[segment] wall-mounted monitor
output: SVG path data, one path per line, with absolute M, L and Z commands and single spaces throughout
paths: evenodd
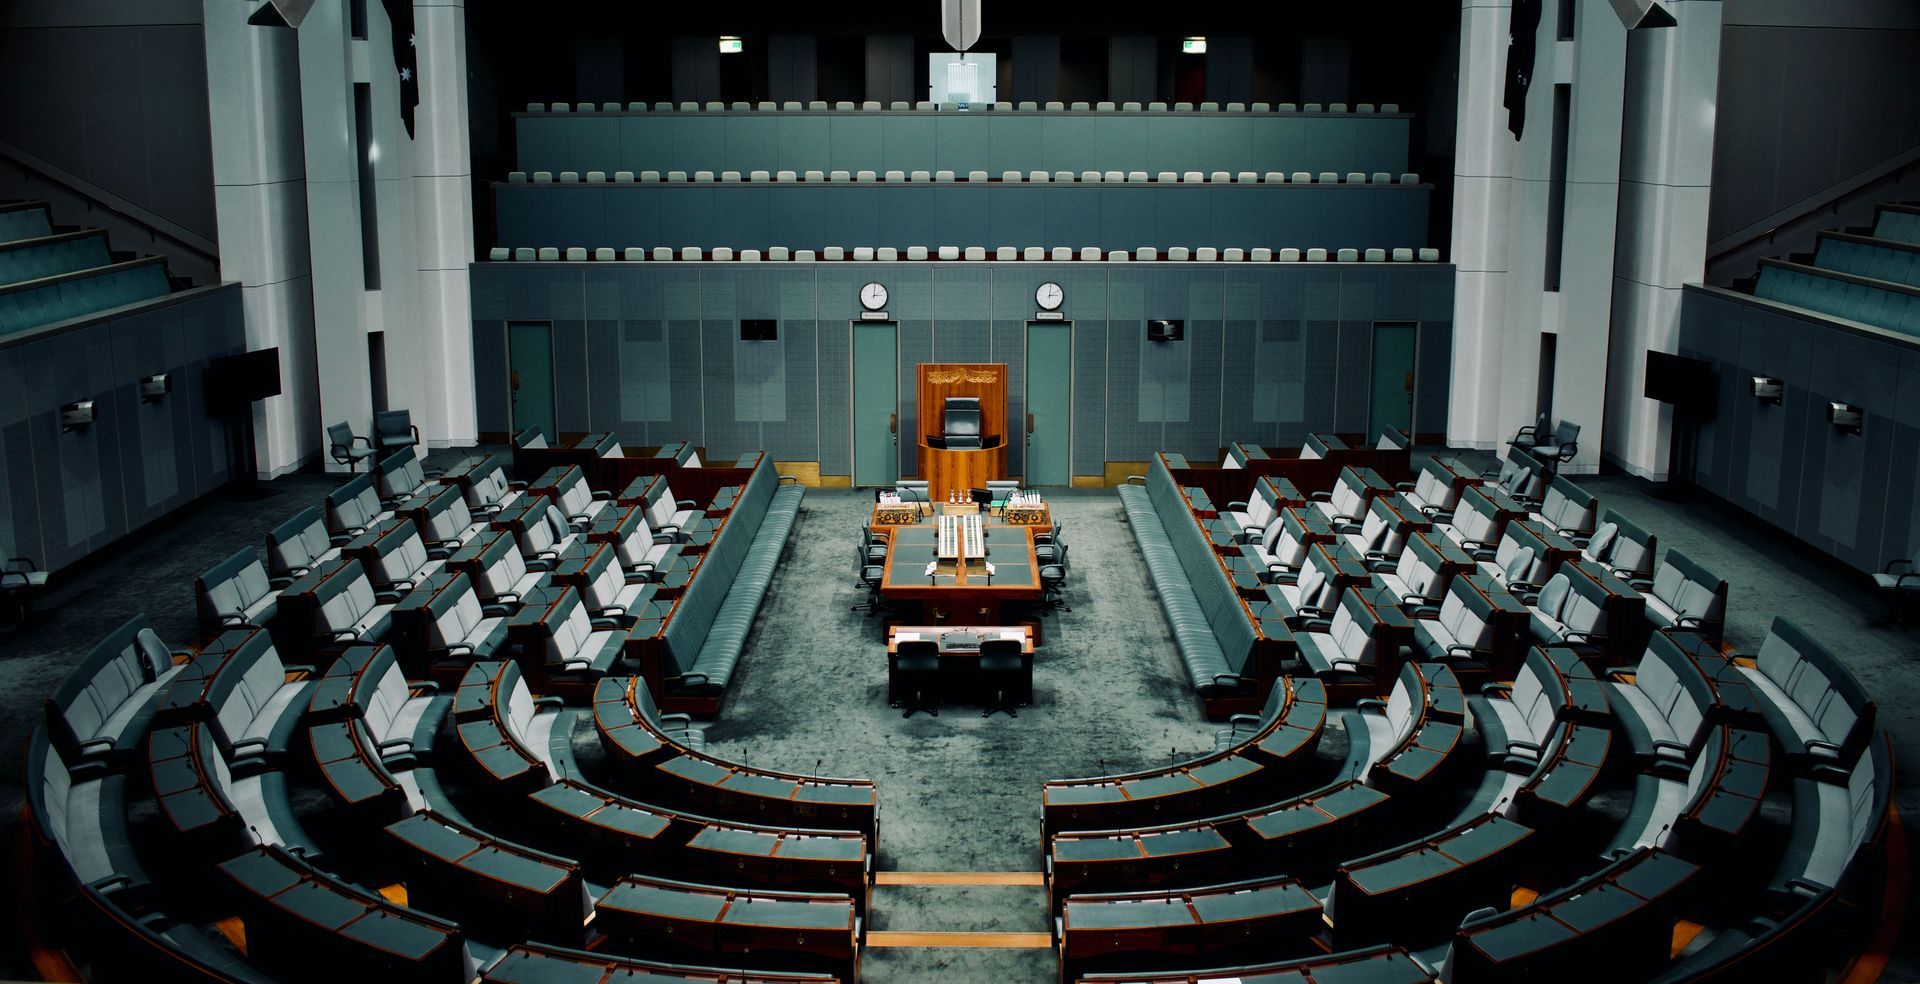
M 1184 340 L 1184 320 L 1155 319 L 1147 321 L 1147 339 L 1151 342 L 1178 342 Z
M 929 53 L 928 100 L 937 103 L 988 105 L 997 100 L 997 62 L 995 53 L 986 52 L 946 53 Z
M 778 341 L 778 322 L 774 319 L 742 319 L 740 323 L 740 340 L 744 342 L 763 342 Z

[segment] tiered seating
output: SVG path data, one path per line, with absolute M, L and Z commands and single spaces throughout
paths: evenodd
M 453 709 L 457 738 L 476 777 L 504 791 L 526 791 L 543 787 L 558 779 L 577 774 L 570 737 L 578 712 L 563 708 L 558 697 L 535 698 L 515 662 L 482 661 L 470 665 L 456 692 Z
M 1369 984 L 1428 984 L 1434 976 L 1403 948 L 1379 946 L 1282 962 L 1259 962 L 1236 966 L 1219 966 L 1199 971 L 1141 971 L 1083 974 L 1077 978 L 1078 984 L 1210 984 L 1217 981 L 1276 982 L 1300 981 L 1309 984 L 1336 984 L 1340 982 L 1365 982 Z
M 1414 625 L 1398 606 L 1396 597 L 1371 589 L 1356 589 L 1342 593 L 1335 609 L 1326 620 L 1304 625 L 1294 634 L 1300 656 L 1308 671 L 1320 678 L 1332 692 L 1351 694 L 1382 694 L 1400 668 L 1400 651 L 1411 641 Z
M 1789 762 L 1813 776 L 1833 783 L 1846 780 L 1848 763 L 1857 757 L 1875 732 L 1876 706 L 1835 655 L 1789 620 L 1777 616 L 1751 666 L 1738 667 L 1759 698 L 1760 709 Z
M 873 782 L 785 774 L 718 760 L 703 753 L 704 739 L 684 715 L 659 714 L 646 687 L 634 679 L 606 678 L 599 681 L 594 694 L 594 720 L 603 745 L 614 760 L 614 770 L 665 803 L 683 805 L 718 818 L 822 829 L 856 831 L 874 842 L 878 834 L 878 798 Z
M 777 109 L 726 109 L 719 103 L 644 106 L 630 102 L 620 113 L 515 113 L 516 163 L 528 171 L 602 170 L 618 179 L 620 169 L 750 174 L 755 170 L 873 170 L 873 181 L 885 170 L 998 174 L 1010 170 L 1105 174 L 1105 170 L 1207 174 L 1284 166 L 1303 173 L 1405 171 L 1410 120 L 1401 114 L 1328 112 L 1323 104 L 1255 104 L 1246 112 L 1203 111 L 1161 103 L 1089 113 L 1052 105 L 976 104 L 966 112 L 891 111 L 820 102 Z M 1042 132 L 1070 133 L 1069 139 L 1041 139 Z
M 1543 826 L 1581 805 L 1596 789 L 1611 746 L 1611 717 L 1606 690 L 1570 647 L 1532 648 L 1510 685 L 1490 684 L 1467 701 L 1498 785 L 1495 802 L 1511 804 L 1510 814 Z
M 1220 713 L 1222 699 L 1260 700 L 1272 679 L 1261 679 L 1255 653 L 1261 635 L 1221 564 L 1215 559 L 1210 540 L 1194 518 L 1163 460 L 1155 459 L 1147 476 L 1133 476 L 1118 492 L 1191 681 L 1212 714 Z
M 843 895 L 766 891 L 747 891 L 629 874 L 601 895 L 594 907 L 597 929 L 629 948 L 652 954 L 719 955 L 742 964 L 813 968 L 836 974 L 841 981 L 856 980 L 862 925 L 852 899 Z
M 1432 247 L 1305 248 L 1233 247 L 1138 246 L 1131 248 L 1012 246 L 920 247 L 826 246 L 815 249 L 774 246 L 767 249 L 685 245 L 678 248 L 665 246 L 612 248 L 494 247 L 489 250 L 488 262 L 593 263 L 600 265 L 617 262 L 741 263 L 776 262 L 810 263 L 831 262 L 1012 262 L 1037 263 L 1138 262 L 1296 264 L 1392 263 L 1396 265 L 1441 263 L 1440 250 Z M 1394 445 L 1393 449 L 1405 451 L 1406 446 Z
M 1097 970 L 1125 968 L 1133 971 L 1191 961 L 1189 954 L 1204 953 L 1217 960 L 1242 956 L 1269 959 L 1281 952 L 1311 953 L 1307 942 L 1321 925 L 1321 902 L 1295 879 L 1282 877 L 1235 882 L 1198 890 L 1130 892 L 1079 895 L 1066 899 L 1056 922 L 1062 980 L 1072 981 Z
M 426 810 L 386 825 L 387 845 L 399 853 L 410 904 L 457 919 L 463 930 L 510 939 L 541 938 L 568 941 L 581 939 L 594 906 L 577 862 L 508 841 L 473 827 L 462 820 Z
M 170 291 L 164 257 L 154 256 L 0 285 L 0 335 L 11 334 L 97 314 L 165 296 Z
M 508 477 L 505 466 L 497 456 L 489 454 L 470 457 L 450 468 L 442 476 L 442 482 L 458 487 L 466 500 L 471 515 L 489 517 L 517 499 L 525 487 L 523 483 L 514 483 Z
M 296 513 L 267 534 L 267 561 L 270 580 L 279 582 L 273 586 L 282 588 L 293 580 L 309 573 L 321 564 L 339 558 L 341 546 L 348 541 L 346 537 L 330 537 L 318 508 L 309 507 Z
M 7 240 L 0 239 L 0 283 L 8 285 L 87 270 L 112 263 L 105 233 L 99 230 L 81 230 L 73 232 Z
M 1661 558 L 1658 568 L 1650 581 L 1638 580 L 1631 583 L 1644 596 L 1647 619 L 1656 627 L 1665 628 L 1699 629 L 1717 638 L 1723 632 L 1728 591 L 1727 581 L 1697 564 L 1677 550 L 1669 549 Z
M 679 600 L 655 645 L 642 647 L 642 671 L 664 707 L 706 713 L 717 711 L 796 517 L 805 488 L 776 478 L 772 463 L 762 458 L 743 487 L 701 564 L 698 575 Z M 692 517 L 671 503 L 650 507 L 660 529 L 686 528 Z
M 335 537 L 355 537 L 366 533 L 385 521 L 393 518 L 393 514 L 381 502 L 371 474 L 362 474 L 351 478 L 328 494 L 325 503 L 328 531 Z
M 497 961 L 485 970 L 479 979 L 484 984 L 528 984 L 532 982 L 564 980 L 590 984 L 618 984 L 625 981 L 642 980 L 699 984 L 832 984 L 838 977 L 797 973 L 719 971 L 698 967 L 680 966 L 532 943 L 514 945 Z
M 272 847 L 260 847 L 218 864 L 218 870 L 240 898 L 250 961 L 285 980 L 310 977 L 316 966 L 324 966 L 329 975 L 369 975 L 370 979 L 401 977 L 425 981 L 466 981 L 472 976 L 474 961 L 458 925 L 403 905 L 323 872 L 296 854 Z
M 405 678 L 391 646 L 349 648 L 331 667 L 312 692 L 309 709 L 308 743 L 327 790 L 337 804 L 372 823 L 385 824 L 429 805 L 420 780 L 425 771 L 415 768 L 432 760 L 435 740 L 450 711 L 453 699 L 428 682 L 412 683 Z M 437 780 L 427 779 L 427 789 L 437 789 Z
M 163 690 L 179 670 L 173 654 L 152 629 L 146 616 L 138 615 L 107 636 L 74 666 L 46 702 L 46 727 L 68 770 L 81 774 L 108 768 L 118 769 L 128 764 L 147 728 Z
M 1312 758 L 1326 720 L 1325 689 L 1309 677 L 1276 683 L 1261 715 L 1235 715 L 1231 728 L 1224 732 L 1226 747 L 1210 755 L 1169 767 L 1125 775 L 1050 781 L 1043 788 L 1043 834 L 1067 830 L 1099 830 L 1151 824 L 1169 824 L 1230 812 L 1237 807 L 1259 803 Z
M 642 630 L 643 637 L 656 633 L 673 607 L 670 598 L 662 595 L 660 586 L 651 580 L 652 569 L 629 571 L 621 564 L 619 548 L 614 544 L 589 541 L 582 552 L 562 560 L 552 573 L 552 582 L 556 585 L 573 587 L 579 591 L 585 608 L 592 619 L 610 619 L 621 628 Z
M 590 693 L 597 679 L 622 668 L 629 633 L 619 618 L 590 616 L 580 591 L 569 586 L 548 592 L 539 602 L 523 604 L 508 623 L 508 634 L 518 641 L 518 652 L 525 669 L 549 691 L 562 689 L 577 693 Z
M 198 604 L 200 629 L 203 636 L 212 637 L 227 628 L 248 625 L 263 627 L 270 625 L 277 614 L 277 590 L 271 586 L 268 572 L 251 546 L 242 549 L 195 579 L 195 593 Z
M 1455 927 L 1464 914 L 1485 907 L 1502 905 L 1510 901 L 1517 871 L 1544 838 L 1531 828 L 1496 814 L 1483 814 L 1423 839 L 1340 864 L 1326 900 L 1325 913 L 1332 922 L 1332 944 L 1341 949 L 1381 942 L 1419 943 L 1439 938 Z
M 1441 979 L 1457 984 L 1578 978 L 1601 966 L 1620 979 L 1648 979 L 1667 963 L 1672 944 L 1673 925 L 1690 884 L 1700 874 L 1700 867 L 1656 849 L 1640 849 L 1593 874 L 1508 911 L 1477 915 L 1463 923 L 1453 938 L 1441 967 Z

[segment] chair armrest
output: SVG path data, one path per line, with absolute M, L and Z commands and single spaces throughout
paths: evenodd
M 1440 608 L 1430 605 L 1418 605 L 1407 612 L 1409 617 L 1419 619 L 1435 619 L 1440 615 Z M 1418 596 L 1409 596 L 1402 601 L 1410 605 L 1421 600 Z
M 236 757 L 262 755 L 269 749 L 268 739 L 256 737 L 242 739 L 233 743 L 232 747 Z
M 1387 701 L 1376 698 L 1364 698 L 1357 701 L 1355 705 L 1356 710 L 1365 711 L 1374 711 L 1383 714 L 1387 706 Z
M 1257 725 L 1261 720 L 1261 715 L 1253 714 L 1234 714 L 1229 719 L 1229 724 L 1236 727 L 1242 724 L 1250 724 Z
M 1310 493 L 1309 498 L 1313 501 L 1330 502 L 1332 498 L 1332 494 L 1329 490 Z
M 1144 485 L 1147 477 L 1144 475 L 1134 474 L 1126 476 L 1125 481 L 1126 484 L 1140 484 Z
M 331 640 L 335 642 L 348 642 L 356 640 L 358 637 L 356 633 L 350 630 L 343 629 L 341 630 L 334 630 L 330 635 Z
M 464 643 L 457 643 L 448 646 L 445 652 L 449 655 L 474 655 L 475 651 L 472 646 Z
M 402 597 L 402 593 L 392 590 L 375 592 L 375 599 L 377 603 L 386 604 L 393 604 L 399 602 Z M 410 587 L 410 582 L 404 582 L 409 584 Z
M 781 475 L 777 480 L 777 484 L 801 484 L 799 479 L 795 476 L 789 475 Z
M 691 716 L 683 713 L 675 713 L 671 714 L 661 714 L 657 717 L 663 724 L 669 722 L 676 722 L 686 725 L 691 725 Z
M 417 696 L 425 696 L 438 694 L 441 688 L 437 681 L 430 680 L 410 681 L 409 686 L 410 693 Z
M 703 686 L 708 684 L 710 679 L 707 675 L 698 673 L 689 673 L 676 677 L 669 677 L 668 682 L 692 686 Z
M 440 541 L 427 546 L 428 559 L 447 560 L 455 550 L 447 545 L 448 541 Z
M 1482 685 L 1481 690 L 1481 694 L 1488 696 L 1498 696 L 1511 694 L 1512 688 L 1511 684 L 1495 682 L 1490 682 Z
M 1540 745 L 1532 742 L 1509 738 L 1508 741 L 1509 746 L 1530 751 L 1537 757 L 1543 750 Z
M 554 696 L 547 696 L 534 699 L 533 703 L 536 708 L 558 708 L 564 706 L 564 702 L 560 697 Z
M 410 737 L 397 737 L 381 742 L 377 745 L 377 749 L 383 753 L 389 749 L 397 748 L 412 749 L 412 741 Z
M 676 506 L 682 508 L 691 509 L 698 508 L 698 503 L 690 499 L 680 499 L 676 501 Z
M 590 625 L 595 628 L 617 629 L 621 627 L 617 618 L 607 617 L 603 617 L 590 618 Z M 624 614 L 624 609 L 619 609 L 620 614 Z M 610 611 L 616 610 L 611 608 L 605 610 Z
M 1213 684 L 1223 686 L 1232 686 L 1236 687 L 1242 685 L 1244 680 L 1240 675 L 1234 674 L 1215 674 L 1212 679 Z
M 1792 892 L 1810 897 L 1817 897 L 1829 890 L 1825 887 L 1799 877 L 1788 878 L 1785 884 Z
M 1809 750 L 1818 750 L 1837 758 L 1843 750 L 1842 745 L 1821 739 L 1809 739 L 1804 743 Z
M 1691 750 L 1686 746 L 1679 743 L 1662 739 L 1655 739 L 1651 744 L 1657 756 L 1666 752 L 1671 752 L 1683 759 Z
M 317 676 L 318 672 L 314 666 L 305 664 L 288 664 L 283 666 L 283 670 L 290 679 L 308 679 Z
M 1491 650 L 1482 650 L 1469 645 L 1456 644 L 1446 647 L 1445 652 L 1449 655 L 1467 656 L 1477 658 L 1491 654 Z
M 613 492 L 601 490 L 596 490 L 591 492 L 591 498 L 600 501 L 611 501 L 616 497 Z
M 1225 509 L 1232 510 L 1238 509 L 1243 510 L 1249 507 L 1248 501 L 1236 500 L 1228 503 Z

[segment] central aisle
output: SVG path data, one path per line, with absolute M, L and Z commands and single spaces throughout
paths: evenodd
M 724 710 L 708 731 L 709 753 L 769 768 L 874 779 L 881 789 L 880 871 L 1039 872 L 1040 787 L 1046 779 L 1136 770 L 1211 751 L 1212 732 L 1180 667 L 1164 618 L 1149 586 L 1117 497 L 1111 489 L 1056 491 L 1048 497 L 1070 545 L 1073 564 L 1067 595 L 1073 610 L 1048 616 L 1035 662 L 1033 706 L 983 720 L 978 707 L 960 705 L 905 720 L 885 703 L 883 620 L 847 610 L 865 597 L 852 569 L 860 526 L 872 506 L 868 491 L 810 490 L 784 560 L 758 620 Z M 892 932 L 1047 932 L 1044 889 L 1032 886 L 913 886 L 876 888 L 871 929 Z M 1023 982 L 1053 980 L 1055 962 L 1047 949 L 870 949 L 862 978 L 875 984 L 915 980 Z

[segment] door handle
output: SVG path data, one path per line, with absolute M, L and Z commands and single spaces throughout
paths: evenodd
M 1035 415 L 1030 412 L 1026 414 L 1026 432 L 1031 435 L 1034 432 L 1035 422 Z
M 897 412 L 889 415 L 889 434 L 897 434 Z

